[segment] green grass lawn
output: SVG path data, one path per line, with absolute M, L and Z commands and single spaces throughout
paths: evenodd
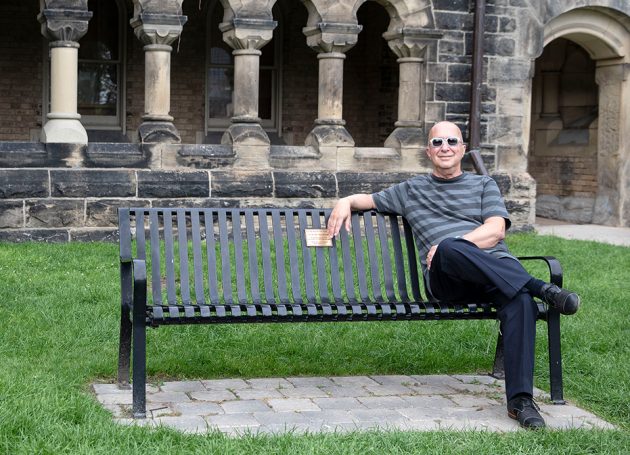
M 510 248 L 518 255 L 549 254 L 559 258 L 565 270 L 565 286 L 582 294 L 583 306 L 576 316 L 562 318 L 562 332 L 565 398 L 619 426 L 619 431 L 551 431 L 502 434 L 483 432 L 404 432 L 266 436 L 231 439 L 218 434 L 186 435 L 167 429 L 128 428 L 117 425 L 91 394 L 89 384 L 97 380 L 113 382 L 116 371 L 119 318 L 119 280 L 117 244 L 0 244 L 0 454 L 81 453 L 323 453 L 327 454 L 366 453 L 629 453 L 630 442 L 630 249 L 593 243 L 521 234 L 508 237 Z M 491 369 L 496 338 L 496 324 L 492 321 L 446 322 L 297 324 L 165 327 L 148 332 L 148 372 L 152 379 L 179 378 L 263 377 L 320 375 L 482 373 Z M 536 386 L 548 390 L 545 323 L 538 323 Z

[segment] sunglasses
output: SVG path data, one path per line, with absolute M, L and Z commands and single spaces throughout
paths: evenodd
M 460 144 L 461 140 L 457 137 L 449 137 L 445 138 L 441 137 L 435 137 L 430 140 L 430 145 L 435 148 L 439 148 L 443 146 L 443 145 L 446 140 L 447 145 L 451 147 L 454 147 Z

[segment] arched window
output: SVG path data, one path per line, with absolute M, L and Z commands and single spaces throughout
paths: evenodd
M 223 9 L 219 1 L 214 1 L 209 7 L 207 26 L 206 81 L 206 134 L 214 132 L 223 132 L 230 124 L 230 120 L 233 115 L 232 97 L 234 88 L 234 59 L 232 53 L 233 49 L 223 41 L 222 35 L 219 26 L 223 18 Z M 258 110 L 263 128 L 268 132 L 278 132 L 280 127 L 279 123 L 280 73 L 281 40 L 279 36 L 279 26 L 274 32 L 274 39 L 262 48 L 262 54 L 260 58 L 259 91 L 259 103 Z
M 80 41 L 78 68 L 78 111 L 81 115 L 83 125 L 88 129 L 120 130 L 124 133 L 125 126 L 124 117 L 124 55 L 125 29 L 124 25 L 126 17 L 124 3 L 120 0 L 88 0 L 88 9 L 94 14 L 89 24 L 87 33 Z

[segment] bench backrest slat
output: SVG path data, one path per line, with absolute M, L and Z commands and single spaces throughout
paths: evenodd
M 237 297 L 239 302 L 243 302 L 247 300 L 247 295 L 245 285 L 245 280 L 244 257 L 241 226 L 241 220 L 239 210 L 231 210 L 232 220 L 232 230 L 234 249 L 235 269 L 237 292 Z
M 258 256 L 257 252 L 255 228 L 253 212 L 249 211 L 245 213 L 246 234 L 247 244 L 250 287 L 253 302 L 257 304 L 261 303 L 261 296 L 258 275 Z M 258 219 L 262 219 L 260 212 Z M 261 256 L 265 257 L 264 252 Z
M 346 294 L 350 302 L 356 302 L 355 285 L 351 252 L 351 243 L 348 232 L 343 227 L 340 231 L 338 238 L 341 245 L 344 276 L 345 288 Z
M 265 292 L 265 298 L 267 302 L 274 300 L 273 279 L 273 267 L 271 259 L 271 244 L 269 234 L 268 218 L 270 214 L 268 211 L 262 210 L 258 212 L 258 218 L 260 237 L 260 244 L 261 246 L 263 283 Z M 272 227 L 275 231 L 276 227 L 275 224 L 272 219 Z M 286 276 L 282 278 L 286 281 Z M 254 246 L 256 245 L 254 239 Z
M 339 236 L 333 239 L 331 247 L 310 247 L 306 245 L 305 229 L 325 229 L 330 209 L 231 209 L 215 208 L 201 209 L 139 208 L 121 212 L 121 237 L 121 256 L 134 254 L 132 233 L 135 225 L 135 253 L 138 258 L 150 257 L 147 263 L 151 292 L 150 305 L 164 305 L 163 314 L 177 314 L 176 305 L 214 305 L 202 311 L 228 317 L 242 315 L 256 316 L 257 312 L 286 311 L 285 307 L 268 304 L 292 304 L 296 315 L 322 311 L 329 315 L 336 311 L 368 316 L 400 311 L 393 306 L 379 305 L 388 302 L 398 304 L 420 304 L 421 296 L 415 247 L 410 228 L 403 218 L 376 212 L 352 213 L 350 234 L 342 227 Z M 186 310 L 185 317 L 194 317 L 194 312 Z M 294 306 L 309 304 L 300 310 Z M 346 305 L 331 307 L 334 303 Z M 313 305 L 321 305 L 319 311 Z
M 355 255 L 359 288 L 359 292 L 360 300 L 364 302 L 369 301 L 368 289 L 367 284 L 364 257 L 362 236 L 361 231 L 361 223 L 358 213 L 353 213 L 351 217 Z
M 304 279 L 306 296 L 309 303 L 315 300 L 315 293 L 313 280 L 309 277 L 313 277 L 311 255 L 311 250 L 306 245 L 306 241 L 305 236 L 300 234 L 301 244 L 301 249 L 303 260 Z M 306 214 L 303 210 L 298 213 L 298 218 L 300 230 L 299 231 L 301 234 L 308 227 L 307 223 Z
M 174 236 L 173 229 L 172 210 L 164 210 L 164 226 L 165 248 L 165 264 L 166 272 L 167 294 L 167 301 L 171 304 L 175 303 L 177 299 L 176 294 L 175 267 Z
M 152 260 L 151 271 L 152 280 L 151 282 L 153 301 L 158 304 L 162 303 L 161 277 L 160 260 L 160 248 L 155 246 L 160 246 L 160 242 L 158 212 L 152 211 L 149 215 L 149 230 L 151 250 L 151 262 Z
M 191 300 L 190 287 L 190 283 L 188 267 L 189 260 L 188 255 L 188 243 L 186 213 L 184 209 L 177 209 L 176 212 L 179 256 L 179 268 L 180 286 L 181 298 L 184 304 L 190 304 Z
M 206 246 L 207 264 L 208 282 L 210 301 L 213 302 L 219 302 L 218 283 L 217 275 L 218 271 L 217 266 L 216 245 L 214 229 L 214 213 L 210 210 L 204 210 L 204 220 L 206 236 Z
M 198 304 L 203 304 L 205 303 L 202 260 L 201 230 L 199 212 L 197 211 L 192 211 L 190 215 L 191 217 L 191 226 L 193 249 L 193 260 L 194 280 L 195 302 Z
M 300 271 L 297 248 L 297 241 L 295 227 L 295 221 L 293 212 L 287 212 L 285 219 L 286 224 L 290 265 L 291 287 L 292 291 L 293 301 L 300 304 L 303 302 L 302 295 L 300 291 Z
M 284 240 L 280 214 L 280 211 L 276 209 L 271 211 L 273 231 L 273 235 L 275 247 L 276 266 L 277 276 L 277 287 L 279 299 L 281 303 L 288 303 L 289 301 L 285 263 L 286 259 L 285 257 Z M 265 286 L 267 286 L 267 282 L 265 282 Z M 263 229 L 261 226 L 261 232 Z
M 391 214 L 390 219 L 390 233 L 392 241 L 396 271 L 398 290 L 400 297 L 403 302 L 408 302 L 409 298 L 407 290 L 407 283 L 404 271 L 404 259 L 399 227 L 397 217 Z
M 228 229 L 225 211 L 219 211 L 218 215 L 219 235 L 222 278 L 223 295 L 225 303 L 230 304 L 234 302 L 232 295 L 232 279 L 230 261 L 230 253 L 228 239 Z
M 365 234 L 367 240 L 368 252 L 368 258 L 372 289 L 373 297 L 376 302 L 382 302 L 384 301 L 381 290 L 380 283 L 381 282 L 379 274 L 379 261 L 376 250 L 374 229 L 372 216 L 372 212 L 364 212 L 363 215 Z
M 418 269 L 416 259 L 416 249 L 413 238 L 411 227 L 407 221 L 403 218 L 403 226 L 405 237 L 410 280 L 411 280 L 412 296 L 414 301 L 418 302 L 422 300 L 422 298 L 420 293 Z
M 386 296 L 386 300 L 391 302 L 396 300 L 393 282 L 394 278 L 390 255 L 390 248 L 387 236 L 386 219 L 381 213 L 377 213 L 376 217 L 378 229 L 378 233 L 381 250 L 381 255 L 383 267 L 383 274 Z
M 323 303 L 330 303 L 330 300 L 328 290 L 328 277 L 329 275 L 326 268 L 325 252 L 323 248 L 316 248 L 315 250 L 317 269 L 317 275 L 319 292 L 320 298 Z M 312 227 L 316 229 L 322 228 L 321 217 L 320 211 L 315 210 L 310 212 L 312 219 Z

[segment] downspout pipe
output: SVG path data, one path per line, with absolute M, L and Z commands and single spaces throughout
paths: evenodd
M 481 87 L 483 80 L 483 49 L 485 26 L 485 10 L 486 4 L 485 0 L 476 0 L 475 5 L 473 43 L 472 66 L 471 91 L 470 116 L 469 121 L 469 152 L 474 168 L 478 174 L 489 175 L 481 157 L 480 150 L 481 92 Z

